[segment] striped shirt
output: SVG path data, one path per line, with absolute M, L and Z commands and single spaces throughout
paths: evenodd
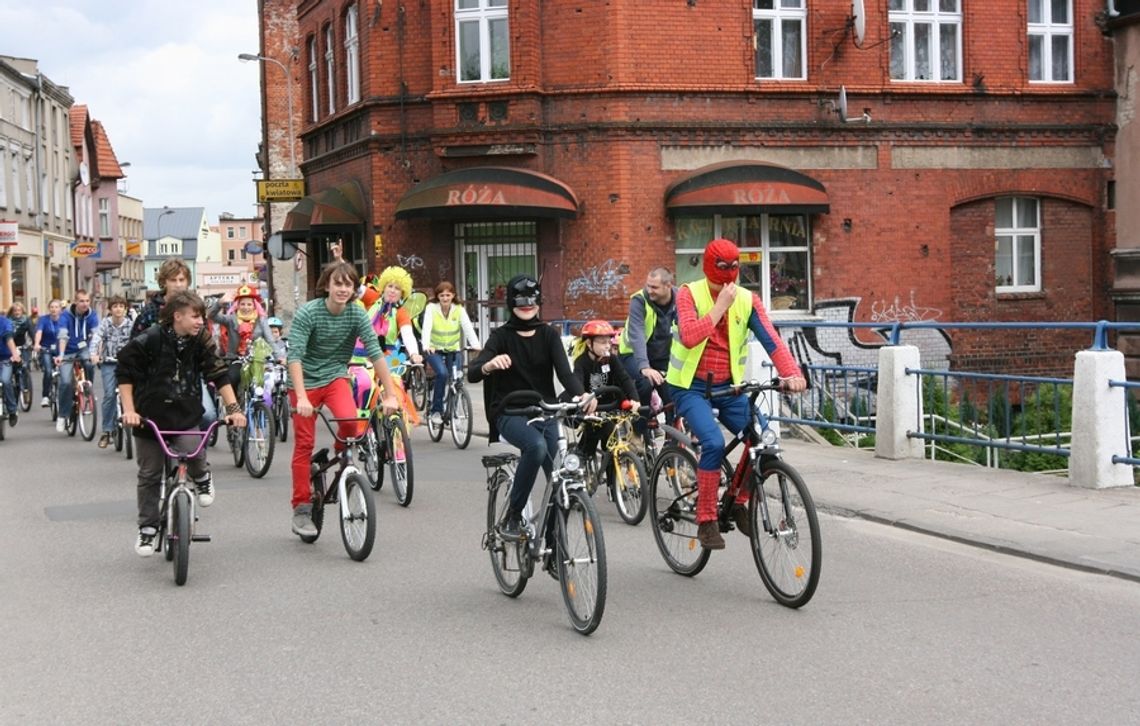
M 339 315 L 333 315 L 328 309 L 325 298 L 317 298 L 306 303 L 298 309 L 291 323 L 288 363 L 301 362 L 304 375 L 304 384 L 307 390 L 323 387 L 338 378 L 347 377 L 347 365 L 353 354 L 353 347 L 358 338 L 365 342 L 369 359 L 381 358 L 381 350 L 377 337 L 366 312 L 362 306 L 351 303 Z

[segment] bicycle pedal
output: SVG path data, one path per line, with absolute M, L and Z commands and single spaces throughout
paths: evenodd
M 195 534 L 191 536 L 191 542 L 211 542 L 211 535 L 205 534 Z

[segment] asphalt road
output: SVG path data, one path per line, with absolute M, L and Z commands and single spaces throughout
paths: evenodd
M 37 408 L 0 442 L 0 490 L 4 495 L 0 574 L 4 616 L 0 621 L 0 723 L 548 723 L 1126 723 L 1140 714 L 1140 585 L 1007 557 L 862 521 L 823 516 L 824 566 L 816 598 L 799 612 L 779 607 L 766 593 L 739 534 L 696 579 L 676 576 L 664 566 L 647 525 L 625 526 L 602 494 L 598 498 L 609 555 L 609 595 L 604 619 L 596 634 L 584 638 L 570 629 L 556 584 L 540 572 L 517 601 L 500 595 L 480 543 L 485 503 L 480 438 L 464 453 L 415 433 L 416 493 L 410 509 L 399 508 L 387 486 L 379 495 L 378 545 L 365 563 L 350 562 L 335 530 L 327 530 L 315 545 L 303 545 L 289 530 L 288 447 L 279 448 L 268 478 L 253 481 L 218 449 L 212 450 L 218 501 L 203 513 L 202 526 L 215 540 L 192 546 L 188 585 L 176 588 L 168 562 L 134 554 L 134 467 L 109 450 L 57 434 Z

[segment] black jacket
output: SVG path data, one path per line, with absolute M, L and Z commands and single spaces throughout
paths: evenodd
M 136 413 L 153 420 L 162 430 L 194 430 L 199 427 L 204 413 L 201 388 L 204 380 L 212 382 L 218 387 L 228 383 L 227 366 L 217 354 L 215 345 L 204 329 L 197 336 L 184 338 L 180 341 L 169 326 L 156 325 L 127 343 L 119 352 L 116 381 L 132 385 Z M 136 435 L 153 438 L 150 427 L 136 429 Z

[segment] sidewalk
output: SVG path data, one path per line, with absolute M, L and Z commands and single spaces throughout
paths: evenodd
M 1070 487 L 1066 478 L 920 460 L 893 461 L 875 458 L 872 452 L 810 443 L 784 438 L 785 458 L 802 473 L 820 510 L 836 515 L 862 518 L 1001 552 L 1140 582 L 1140 487 L 1094 490 Z M 483 410 L 482 385 L 469 385 L 473 405 L 475 438 L 470 448 L 477 453 L 485 444 L 488 429 Z

